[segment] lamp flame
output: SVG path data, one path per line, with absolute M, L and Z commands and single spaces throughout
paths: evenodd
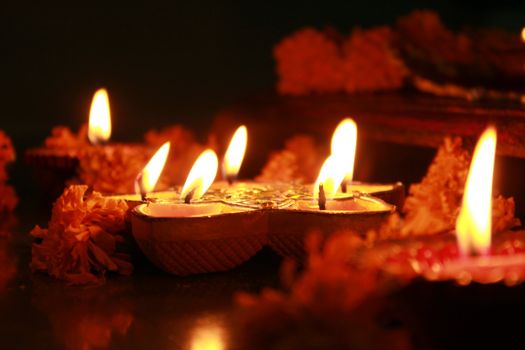
M 319 187 L 322 183 L 326 198 L 326 199 L 330 199 L 334 197 L 338 189 L 345 177 L 347 169 L 343 161 L 336 156 L 332 154 L 324 162 L 317 179 L 313 189 L 313 194 L 314 198 L 319 198 Z
M 525 42 L 525 27 L 523 27 L 521 33 L 521 39 L 524 44 Z
M 110 139 L 111 133 L 111 120 L 109 103 L 108 92 L 103 88 L 96 91 L 93 97 L 89 117 L 88 137 L 91 143 L 94 145 L 106 142 Z
M 192 199 L 199 199 L 205 194 L 215 179 L 218 168 L 218 159 L 216 154 L 212 149 L 208 149 L 201 153 L 191 169 L 186 181 L 181 192 L 181 198 L 188 202 Z
M 239 171 L 242 164 L 246 149 L 247 143 L 247 128 L 243 125 L 238 128 L 235 132 L 231 140 L 226 152 L 223 160 L 222 167 L 223 177 L 230 182 L 237 177 Z
M 138 175 L 135 182 L 135 192 L 143 195 L 143 196 L 150 192 L 154 191 L 157 184 L 159 178 L 163 170 L 169 153 L 170 147 L 170 142 L 166 142 L 160 147 L 149 161 L 142 171 Z
M 460 250 L 464 255 L 473 253 L 484 255 L 488 253 L 491 245 L 492 203 L 492 191 L 493 175 L 497 137 L 496 130 L 492 125 L 484 131 L 477 144 L 474 153 L 467 180 L 461 209 L 456 224 L 456 232 L 458 243 Z
M 339 123 L 333 134 L 331 144 L 331 153 L 337 157 L 345 168 L 345 176 L 344 181 L 351 182 L 353 178 L 356 149 L 357 137 L 357 126 L 354 120 L 350 118 L 346 118 Z

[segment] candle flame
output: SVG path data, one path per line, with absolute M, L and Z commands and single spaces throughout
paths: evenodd
M 461 210 L 456 223 L 456 232 L 459 248 L 463 254 L 467 254 L 474 253 L 483 255 L 488 253 L 491 245 L 492 203 L 492 187 L 496 145 L 497 139 L 496 129 L 491 126 L 484 131 L 477 144 L 470 167 L 466 184 Z
M 191 199 L 199 199 L 204 195 L 215 179 L 218 168 L 218 159 L 216 154 L 212 149 L 208 149 L 201 153 L 201 154 L 195 162 L 188 176 L 181 193 L 181 198 L 184 199 L 191 193 Z
M 523 27 L 521 33 L 521 39 L 524 44 L 525 42 L 525 27 Z
M 354 120 L 350 118 L 346 118 L 339 123 L 333 134 L 331 144 L 331 153 L 337 157 L 342 163 L 342 164 L 346 169 L 344 180 L 349 182 L 352 181 L 353 177 L 356 149 L 357 135 L 357 126 Z
M 223 175 L 226 179 L 231 179 L 236 177 L 239 171 L 242 164 L 246 149 L 247 143 L 247 128 L 243 125 L 238 128 L 235 132 L 231 140 L 224 157 L 222 165 Z
M 169 153 L 170 147 L 170 142 L 166 142 L 160 147 L 149 161 L 142 171 L 137 177 L 135 184 L 135 192 L 144 195 L 150 192 L 154 191 L 157 184 L 159 178 L 163 170 Z
M 314 198 L 319 198 L 319 185 L 323 183 L 323 188 L 325 193 L 326 199 L 330 199 L 334 197 L 338 189 L 345 177 L 347 169 L 343 161 L 336 156 L 331 154 L 325 161 L 321 169 L 313 189 L 313 194 Z
M 108 92 L 103 88 L 96 91 L 93 97 L 89 117 L 88 138 L 93 145 L 99 144 L 108 141 L 111 135 L 111 120 L 109 103 Z

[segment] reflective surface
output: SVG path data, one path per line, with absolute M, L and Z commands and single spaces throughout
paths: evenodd
M 105 285 L 90 287 L 74 287 L 40 274 L 32 274 L 29 268 L 31 239 L 28 233 L 35 223 L 46 223 L 48 214 L 42 209 L 20 208 L 17 221 L 14 217 L 3 218 L 0 233 L 0 333 L 1 349 L 22 348 L 86 350 L 91 349 L 166 349 L 219 350 L 228 348 L 232 318 L 232 297 L 236 290 L 256 291 L 265 286 L 277 285 L 280 258 L 268 251 L 264 251 L 241 268 L 225 273 L 179 278 L 163 273 L 142 259 L 131 277 L 109 276 Z
M 280 258 L 268 250 L 263 250 L 247 263 L 231 272 L 180 278 L 165 274 L 143 260 L 138 262 L 134 275 L 128 277 L 108 276 L 105 285 L 90 287 L 74 287 L 40 274 L 32 274 L 29 269 L 31 239 L 28 234 L 34 224 L 44 224 L 48 218 L 48 209 L 29 208 L 26 200 L 16 217 L 2 218 L 0 228 L 0 349 L 56 349 L 79 350 L 104 349 L 174 349 L 191 350 L 284 349 L 303 350 L 333 348 L 377 349 L 434 349 L 469 348 L 490 343 L 500 348 L 522 341 L 522 324 L 519 320 L 525 312 L 525 285 L 511 288 L 500 285 L 459 287 L 451 283 L 431 283 L 418 281 L 400 289 L 394 288 L 386 298 L 372 299 L 354 312 L 337 316 L 332 313 L 319 315 L 288 313 L 281 310 L 263 310 L 271 316 L 262 322 L 244 324 L 237 319 L 232 299 L 236 291 L 256 292 L 267 286 L 278 286 Z

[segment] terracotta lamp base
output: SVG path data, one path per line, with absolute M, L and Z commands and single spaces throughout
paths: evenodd
M 244 263 L 258 252 L 263 246 L 268 245 L 281 255 L 299 260 L 305 257 L 304 240 L 309 232 L 316 231 L 328 236 L 341 230 L 353 229 L 357 234 L 364 234 L 370 229 L 377 228 L 388 215 L 396 208 L 376 198 L 366 196 L 342 200 L 327 201 L 326 210 L 318 210 L 311 201 L 284 209 L 249 209 L 221 203 L 198 203 L 192 204 L 152 202 L 135 207 L 131 213 L 132 233 L 143 253 L 158 267 L 172 274 L 183 276 L 194 274 L 229 270 Z

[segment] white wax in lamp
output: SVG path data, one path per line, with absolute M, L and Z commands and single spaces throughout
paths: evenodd
M 324 209 L 320 210 L 319 204 L 319 200 L 299 200 L 293 205 L 291 209 L 323 212 L 330 213 L 338 212 L 359 213 L 369 212 L 388 211 L 394 210 L 393 206 L 379 199 L 373 198 L 366 196 L 362 196 L 358 197 L 352 197 L 329 199 L 325 201 Z
M 199 203 L 194 203 L 188 204 L 180 202 L 179 203 L 171 202 L 149 202 L 142 210 L 143 214 L 153 217 L 160 218 L 196 217 L 204 217 L 229 213 L 235 213 L 249 211 L 251 209 L 236 207 L 219 202 Z
M 158 192 L 151 192 L 146 195 L 146 201 L 151 200 L 153 201 L 158 200 L 178 200 L 179 196 L 179 192 L 175 191 L 160 191 Z M 128 202 L 143 202 L 142 195 L 138 194 L 124 194 L 120 195 L 114 195 L 106 196 L 113 199 L 117 199 L 124 200 Z
M 384 192 L 391 191 L 395 188 L 396 184 L 381 184 L 367 183 L 355 182 L 346 183 L 346 192 L 343 192 L 340 188 L 334 196 L 342 197 L 346 197 L 354 192 L 360 192 L 360 193 L 373 195 L 375 193 L 379 193 Z M 310 192 L 313 192 L 314 184 L 305 185 Z

